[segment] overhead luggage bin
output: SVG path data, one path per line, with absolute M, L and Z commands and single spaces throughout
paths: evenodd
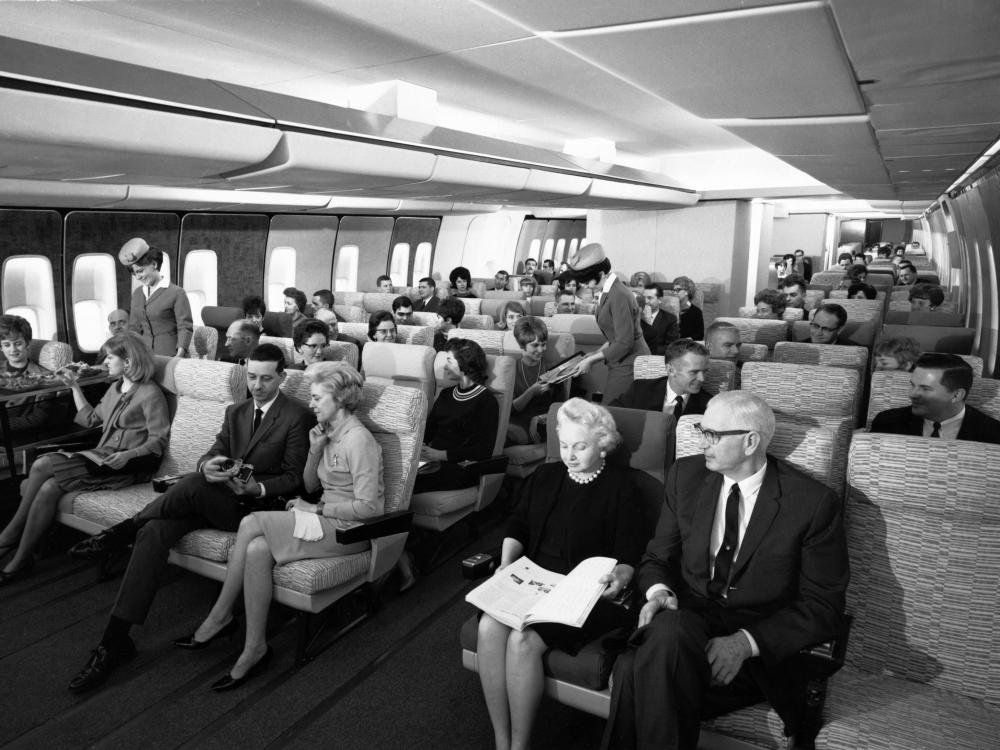
M 397 186 L 429 180 L 433 173 L 436 156 L 425 151 L 409 150 L 349 139 L 292 132 L 283 132 L 275 148 L 257 163 L 229 171 L 222 175 L 236 187 L 255 187 L 308 192 L 339 193 Z
M 489 196 L 491 201 L 496 201 L 502 203 L 516 203 L 520 204 L 549 201 L 565 197 L 575 197 L 584 195 L 590 187 L 593 180 L 589 177 L 544 171 L 539 169 L 531 169 L 526 183 L 522 189 L 513 193 L 496 193 Z
M 413 185 L 403 185 L 379 191 L 382 196 L 397 197 L 427 198 L 433 200 L 445 200 L 449 198 L 470 199 L 478 197 L 490 197 L 497 192 L 521 191 L 529 180 L 529 169 L 470 158 L 460 158 L 444 155 L 437 155 L 432 173 L 428 180 Z M 396 149 L 399 154 L 406 156 L 406 149 Z
M 0 179 L 0 204 L 7 206 L 35 206 L 56 205 L 68 208 L 95 208 L 106 207 L 124 199 L 128 189 L 127 185 L 66 182 L 46 180 Z
M 0 109 L 4 114 L 0 129 L 0 160 L 7 178 L 84 180 L 95 182 L 176 185 L 194 185 L 214 179 L 217 174 L 258 162 L 274 151 L 281 135 L 272 128 L 184 114 L 16 89 L 0 89 Z
M 211 210 L 251 209 L 263 211 L 281 211 L 323 208 L 330 202 L 327 196 L 224 190 L 133 185 L 129 186 L 124 200 L 108 207 L 127 209 L 154 209 L 192 211 Z
M 400 205 L 400 200 L 360 196 L 335 196 L 331 198 L 324 196 L 329 201 L 324 208 L 314 210 L 323 213 L 346 213 L 372 211 L 387 212 L 396 211 Z
M 595 178 L 585 195 L 553 201 L 538 202 L 545 206 L 566 206 L 576 208 L 610 208 L 657 210 L 694 206 L 701 196 L 696 192 L 652 185 L 645 185 Z

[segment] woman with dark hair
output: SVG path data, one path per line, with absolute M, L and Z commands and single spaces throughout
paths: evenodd
M 317 504 L 298 498 L 288 501 L 284 511 L 256 511 L 243 518 L 230 556 L 222 589 L 208 616 L 193 634 L 173 641 L 176 646 L 191 650 L 201 649 L 220 636 L 232 635 L 239 625 L 232 611 L 242 589 L 247 622 L 244 648 L 233 668 L 210 687 L 219 692 L 237 688 L 268 665 L 272 653 L 266 639 L 268 613 L 272 597 L 272 569 L 300 560 L 336 557 L 361 552 L 371 547 L 368 541 L 342 545 L 335 537 L 340 522 L 362 520 L 384 513 L 383 463 L 380 445 L 354 413 L 362 397 L 363 378 L 353 366 L 343 362 L 321 362 L 310 367 L 304 374 L 310 385 L 310 406 L 318 422 L 309 432 L 310 448 L 302 480 L 306 492 L 323 491 Z
M 557 363 L 558 357 L 546 357 L 548 337 L 547 325 L 538 317 L 523 317 L 517 321 L 513 328 L 513 335 L 523 353 L 515 370 L 515 375 L 512 406 L 507 434 L 508 443 L 524 445 L 536 442 L 532 435 L 531 421 L 546 414 L 555 397 L 555 393 L 550 384 L 545 378 L 545 372 Z
M 634 295 L 611 270 L 611 264 L 599 243 L 589 243 L 581 248 L 569 261 L 570 271 L 581 287 L 590 287 L 599 295 L 596 315 L 598 325 L 607 341 L 603 346 L 583 359 L 577 369 L 578 374 L 586 374 L 594 364 L 602 361 L 606 362 L 608 370 L 607 382 L 604 388 L 604 399 L 609 402 L 625 393 L 632 383 L 635 357 L 650 353 L 642 333 L 640 321 L 640 309 Z
M 29 358 L 29 349 L 33 334 L 31 324 L 22 317 L 14 315 L 0 315 L 0 348 L 4 358 L 0 366 L 0 378 L 13 379 L 38 377 L 47 374 L 48 370 Z M 31 430 L 45 424 L 50 412 L 51 400 L 37 400 L 34 396 L 27 395 L 8 401 L 7 408 L 9 424 L 12 434 L 25 433 L 29 435 Z
M 293 329 L 293 346 L 303 360 L 294 364 L 290 369 L 297 369 L 304 370 L 310 365 L 323 360 L 329 341 L 330 328 L 327 324 L 320 320 L 304 318 L 302 323 Z
M 242 303 L 243 318 L 255 323 L 260 330 L 263 330 L 263 319 L 266 313 L 266 306 L 263 298 L 257 295 L 248 295 L 243 298 Z
M 373 313 L 368 322 L 368 336 L 369 340 L 377 342 L 396 343 L 397 328 L 394 315 L 388 311 L 382 310 Z
M 467 339 L 457 338 L 448 340 L 445 349 L 447 357 L 444 367 L 445 373 L 458 380 L 458 384 L 442 391 L 435 401 L 428 417 L 420 459 L 431 463 L 420 470 L 413 493 L 469 487 L 478 482 L 475 474 L 465 471 L 458 463 L 467 460 L 482 460 L 490 457 L 494 449 L 499 420 L 499 408 L 493 392 L 485 385 L 487 380 L 487 361 L 485 353 L 477 343 Z
M 611 602 L 630 581 L 645 548 L 641 504 L 635 501 L 636 489 L 627 470 L 605 460 L 621 441 L 613 417 L 604 407 L 573 397 L 559 408 L 556 427 L 561 461 L 541 465 L 526 482 L 513 511 L 502 546 L 500 569 L 525 556 L 546 569 L 565 575 L 585 559 L 596 556 L 612 557 L 619 562 L 610 573 L 597 581 L 608 586 L 581 628 L 544 622 L 516 631 L 483 612 L 479 621 L 477 647 L 479 675 L 494 734 L 496 748 L 527 748 L 544 689 L 543 655 L 553 647 L 574 656 L 587 643 L 620 627 L 632 628 L 636 615 Z
M 513 330 L 514 326 L 518 320 L 524 317 L 526 313 L 524 305 L 518 301 L 510 300 L 502 307 L 500 317 L 496 324 L 496 330 Z
M 161 272 L 164 257 L 162 251 L 150 245 L 141 238 L 133 238 L 124 244 L 119 253 L 119 261 L 129 268 L 132 276 L 142 285 L 132 293 L 129 329 L 139 334 L 155 354 L 180 357 L 186 356 L 193 333 L 193 319 L 187 295 L 183 288 L 171 283 Z
M 85 427 L 104 426 L 98 446 L 90 451 L 101 462 L 75 454 L 49 453 L 36 460 L 21 487 L 21 501 L 12 520 L 0 534 L 0 556 L 16 547 L 17 552 L 0 574 L 0 585 L 24 577 L 30 569 L 34 548 L 52 521 L 60 498 L 65 492 L 102 489 L 119 489 L 141 481 L 148 481 L 158 467 L 169 438 L 170 420 L 166 400 L 158 385 L 153 381 L 154 361 L 148 346 L 138 335 L 130 332 L 115 336 L 106 343 L 109 376 L 118 379 L 108 389 L 96 408 L 88 403 L 72 370 L 60 370 L 57 374 L 70 388 L 78 411 L 75 421 Z
M 754 317 L 764 319 L 770 319 L 781 320 L 785 311 L 787 302 L 785 294 L 775 289 L 764 289 L 757 292 L 754 297 L 754 303 L 756 307 L 756 311 Z
M 456 297 L 465 298 L 474 298 L 477 296 L 471 289 L 472 284 L 470 271 L 464 267 L 460 266 L 453 269 L 449 275 L 449 279 L 451 286 L 451 295 Z
M 873 286 L 866 283 L 856 282 L 850 285 L 847 290 L 847 295 L 848 299 L 862 299 L 873 300 L 877 298 L 877 289 Z
M 292 315 L 292 321 L 293 329 L 308 318 L 306 311 L 307 299 L 304 292 L 294 287 L 290 287 L 283 290 L 284 300 L 284 312 Z

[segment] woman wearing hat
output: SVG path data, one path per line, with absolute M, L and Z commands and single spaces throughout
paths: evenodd
M 624 393 L 633 381 L 635 357 L 651 353 L 642 335 L 640 320 L 640 309 L 633 294 L 614 273 L 601 245 L 597 243 L 589 243 L 581 248 L 569 261 L 569 272 L 581 288 L 589 287 L 598 299 L 596 310 L 597 323 L 607 341 L 602 347 L 585 358 L 578 367 L 578 374 L 584 374 L 596 363 L 606 361 L 609 375 L 604 390 L 604 402 L 609 403 Z
M 123 245 L 119 254 L 119 261 L 129 268 L 133 277 L 142 285 L 132 293 L 129 329 L 136 332 L 147 343 L 154 354 L 182 357 L 186 355 L 193 333 L 193 320 L 188 298 L 183 288 L 171 283 L 161 273 L 164 253 L 141 238 L 133 238 Z

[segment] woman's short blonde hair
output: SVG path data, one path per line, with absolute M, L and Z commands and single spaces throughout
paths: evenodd
M 135 383 L 146 383 L 153 379 L 155 372 L 155 363 L 152 351 L 147 343 L 137 334 L 131 331 L 127 331 L 110 338 L 104 345 L 105 351 L 126 361 L 123 374 Z
M 609 452 L 616 448 L 622 440 L 613 417 L 607 409 L 597 404 L 576 397 L 568 400 L 560 407 L 557 413 L 557 433 L 561 424 L 565 422 L 571 422 L 586 428 L 594 434 L 601 450 Z
M 350 363 L 339 361 L 321 361 L 308 366 L 305 372 L 305 380 L 311 385 L 316 385 L 329 395 L 337 405 L 353 413 L 361 399 L 364 381 L 362 375 Z

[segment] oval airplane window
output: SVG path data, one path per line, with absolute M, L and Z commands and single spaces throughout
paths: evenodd
M 31 325 L 34 338 L 52 340 L 57 335 L 54 284 L 51 262 L 47 257 L 36 255 L 19 255 L 7 259 L 2 267 L 4 311 L 6 314 L 17 315 L 26 319 Z
M 565 257 L 559 258 L 556 264 L 557 266 L 564 261 L 567 260 L 574 255 L 579 245 L 579 238 L 572 238 L 569 244 L 567 253 Z
M 557 267 L 562 261 L 566 244 L 565 238 L 561 238 L 556 241 L 555 249 L 552 260 Z
M 75 331 L 77 348 L 84 352 L 97 352 L 109 336 L 107 317 L 117 306 L 116 268 L 114 255 L 106 253 L 87 253 L 79 256 L 75 259 L 71 273 L 71 287 L 73 326 Z
M 541 240 L 538 238 L 531 240 L 527 257 L 535 259 L 537 261 L 539 258 L 539 253 L 541 249 Z
M 552 259 L 554 244 L 554 240 L 551 238 L 545 240 L 544 247 L 542 252 L 542 256 L 539 260 L 539 266 L 542 260 L 548 260 Z
M 358 245 L 343 245 L 337 255 L 334 272 L 335 282 L 335 291 L 352 291 L 357 289 L 359 250 Z
M 404 287 L 408 285 L 408 278 L 410 247 L 410 243 L 397 243 L 393 248 L 390 263 L 390 268 L 389 273 L 394 287 Z
M 214 250 L 204 249 L 189 251 L 184 259 L 183 281 L 182 286 L 188 296 L 194 324 L 199 326 L 203 325 L 201 314 L 202 306 L 217 306 L 218 292 L 217 256 Z
M 296 251 L 294 247 L 282 246 L 271 249 L 267 255 L 265 272 L 266 304 L 269 311 L 284 311 L 284 289 L 295 286 L 296 270 Z
M 432 253 L 433 248 L 432 243 L 424 241 L 419 243 L 416 249 L 413 267 L 413 276 L 414 282 L 421 278 L 429 277 L 431 273 Z

